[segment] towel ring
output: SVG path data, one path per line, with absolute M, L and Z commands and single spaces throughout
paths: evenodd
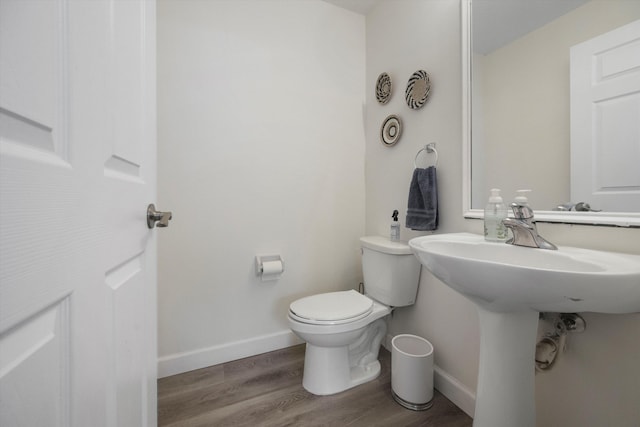
M 420 154 L 424 151 L 428 153 L 434 153 L 435 155 L 435 159 L 434 166 L 437 167 L 438 163 L 438 155 L 437 151 L 435 147 L 436 143 L 429 143 L 423 148 L 418 151 L 414 159 L 414 168 L 418 168 L 417 165 L 417 159 Z

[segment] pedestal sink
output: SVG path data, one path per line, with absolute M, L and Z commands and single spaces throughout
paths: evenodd
M 422 264 L 445 284 L 469 298 L 478 308 L 480 323 L 480 359 L 474 423 L 474 427 L 535 427 L 534 363 L 538 316 L 538 312 L 576 312 L 625 313 L 640 312 L 640 256 L 560 246 L 556 251 L 522 247 L 499 243 L 486 242 L 482 236 L 466 233 L 454 233 L 418 237 L 409 241 L 409 245 Z

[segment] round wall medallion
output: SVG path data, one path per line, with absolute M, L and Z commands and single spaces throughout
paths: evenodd
M 388 146 L 392 146 L 396 144 L 400 138 L 402 129 L 401 119 L 395 115 L 389 115 L 384 121 L 381 128 L 381 140 L 384 145 Z
M 390 76 L 386 73 L 379 74 L 376 84 L 376 98 L 378 102 L 382 104 L 386 104 L 389 100 L 391 96 L 392 85 Z
M 423 70 L 417 70 L 410 78 L 408 82 L 405 94 L 407 105 L 412 109 L 419 109 L 425 104 L 429 95 L 431 86 L 429 76 L 427 72 Z

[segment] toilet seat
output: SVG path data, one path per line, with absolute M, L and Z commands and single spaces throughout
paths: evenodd
M 290 316 L 297 321 L 304 323 L 319 325 L 335 325 L 353 322 L 361 319 L 369 315 L 373 309 L 373 301 L 369 298 L 353 290 L 347 291 L 332 292 L 314 295 L 294 301 L 290 306 Z

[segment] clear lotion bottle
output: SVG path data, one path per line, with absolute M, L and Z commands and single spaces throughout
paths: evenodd
M 485 240 L 495 242 L 506 242 L 508 235 L 507 228 L 502 221 L 507 217 L 508 211 L 500 194 L 500 189 L 493 188 L 495 189 L 491 189 L 491 195 L 484 211 L 484 234 Z

